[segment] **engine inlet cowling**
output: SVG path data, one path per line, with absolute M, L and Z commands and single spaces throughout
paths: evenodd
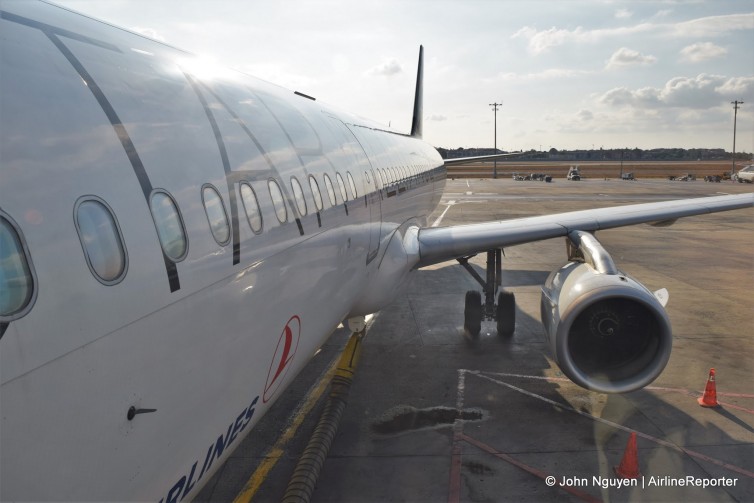
M 672 333 L 669 320 L 662 305 L 655 296 L 640 283 L 616 270 L 614 274 L 601 272 L 588 263 L 571 262 L 551 273 L 542 289 L 541 308 L 542 321 L 549 341 L 552 354 L 563 373 L 577 384 L 588 389 L 608 393 L 620 393 L 636 390 L 649 384 L 662 372 L 669 358 L 672 344 Z

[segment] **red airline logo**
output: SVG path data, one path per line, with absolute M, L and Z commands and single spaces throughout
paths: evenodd
M 275 353 L 271 362 L 263 396 L 263 402 L 265 403 L 269 401 L 283 382 L 289 368 L 289 364 L 295 355 L 300 337 L 301 329 L 301 321 L 299 317 L 294 315 L 287 322 L 280 336 Z

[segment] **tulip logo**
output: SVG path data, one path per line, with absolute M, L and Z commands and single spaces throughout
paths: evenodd
M 299 317 L 294 315 L 287 322 L 280 336 L 275 353 L 271 362 L 263 395 L 263 402 L 266 403 L 272 398 L 283 381 L 290 367 L 289 363 L 292 361 L 295 355 L 300 337 L 301 329 L 301 321 Z

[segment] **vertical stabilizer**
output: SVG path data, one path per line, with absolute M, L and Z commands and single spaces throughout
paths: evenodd
M 423 46 L 420 45 L 419 57 L 417 73 L 412 123 L 411 132 L 411 136 L 417 138 L 422 138 L 423 120 Z

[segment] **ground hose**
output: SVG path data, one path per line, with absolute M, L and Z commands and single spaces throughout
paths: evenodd
M 314 491 L 321 470 L 337 431 L 344 410 L 346 406 L 349 392 L 360 353 L 362 339 L 364 331 L 352 334 L 341 356 L 334 376 L 331 381 L 331 390 L 321 416 L 315 430 L 297 464 L 286 489 L 282 503 L 308 503 Z

